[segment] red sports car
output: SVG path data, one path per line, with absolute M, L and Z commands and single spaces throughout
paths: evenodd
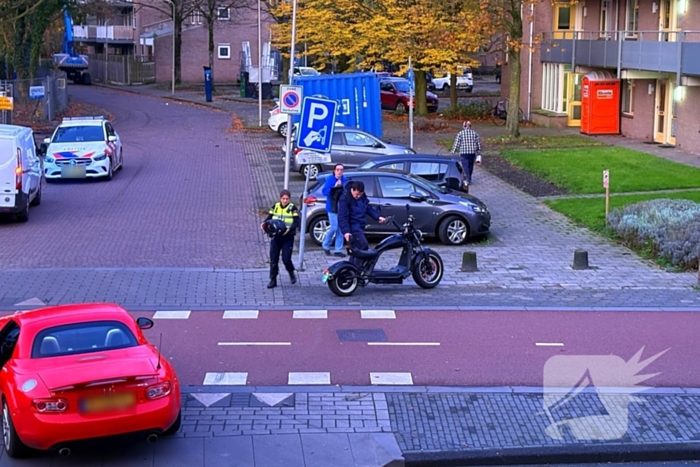
M 4 446 L 10 457 L 23 457 L 35 449 L 42 450 L 57 449 L 63 455 L 70 454 L 70 442 L 124 434 L 141 433 L 153 440 L 153 436 L 176 433 L 180 425 L 180 388 L 174 369 L 144 337 L 142 330 L 153 326 L 153 321 L 144 317 L 135 320 L 125 309 L 113 304 L 80 304 L 45 308 L 18 313 L 0 318 L 0 389 L 2 395 L 2 425 Z

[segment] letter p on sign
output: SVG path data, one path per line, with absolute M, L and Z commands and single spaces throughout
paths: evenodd
M 309 108 L 310 112 L 307 124 L 307 128 L 314 128 L 314 120 L 323 121 L 328 117 L 328 111 L 326 106 L 316 103 L 311 103 Z

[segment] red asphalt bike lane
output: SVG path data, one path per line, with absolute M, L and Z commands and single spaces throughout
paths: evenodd
M 202 385 L 206 372 L 248 372 L 248 385 L 287 385 L 288 372 L 330 372 L 332 385 L 370 385 L 370 372 L 411 372 L 414 385 L 461 386 L 542 386 L 545 361 L 556 355 L 616 355 L 627 361 L 644 346 L 641 361 L 667 349 L 667 353 L 638 373 L 643 374 L 661 373 L 643 383 L 655 387 L 700 387 L 700 341 L 696 338 L 700 327 L 700 313 L 687 312 L 555 311 L 396 311 L 396 319 L 361 319 L 359 311 L 328 311 L 328 319 L 293 319 L 291 311 L 260 311 L 258 319 L 222 319 L 223 312 L 192 312 L 187 320 L 157 320 L 153 329 L 145 331 L 148 338 L 157 345 L 162 334 L 162 354 L 173 363 L 184 385 Z M 336 330 L 381 329 L 392 343 L 439 343 L 439 346 L 376 346 L 361 342 L 341 342 Z M 219 342 L 291 342 L 290 346 L 219 346 Z M 563 346 L 536 346 L 537 343 L 563 343 Z M 136 316 L 152 316 L 152 313 L 132 313 Z

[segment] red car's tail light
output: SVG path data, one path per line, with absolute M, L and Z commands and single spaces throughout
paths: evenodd
M 59 398 L 57 399 L 36 399 L 32 401 L 32 407 L 37 411 L 41 413 L 59 413 L 63 412 L 67 409 L 68 405 L 67 400 Z
M 146 396 L 149 400 L 153 400 L 167 396 L 171 391 L 171 386 L 169 382 L 164 382 L 149 386 L 146 390 Z
M 308 196 L 304 199 L 304 203 L 311 206 L 315 204 L 317 202 L 317 198 L 314 196 Z

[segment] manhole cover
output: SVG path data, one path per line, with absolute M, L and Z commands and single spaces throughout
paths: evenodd
M 341 342 L 359 341 L 362 342 L 385 342 L 388 340 L 386 335 L 382 329 L 357 329 L 353 330 L 337 330 L 338 337 Z

